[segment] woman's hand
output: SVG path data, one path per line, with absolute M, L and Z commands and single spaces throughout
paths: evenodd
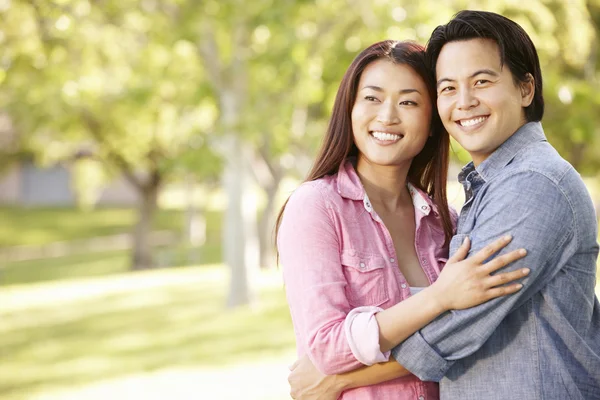
M 304 355 L 290 367 L 290 373 L 288 377 L 288 381 L 290 385 L 290 395 L 292 399 L 303 400 L 337 400 L 343 389 L 343 385 L 340 384 L 341 378 L 337 375 L 325 375 L 318 371 L 307 355 Z
M 522 285 L 517 283 L 504 285 L 527 275 L 530 270 L 526 268 L 514 271 L 492 275 L 490 274 L 523 257 L 527 254 L 525 249 L 519 249 L 498 257 L 484 264 L 484 262 L 503 248 L 512 240 L 512 236 L 506 236 L 488 245 L 472 256 L 466 259 L 470 246 L 469 238 L 466 238 L 462 245 L 448 261 L 437 280 L 432 286 L 437 290 L 436 296 L 444 310 L 463 309 L 476 306 L 494 298 L 514 293 L 521 289 Z

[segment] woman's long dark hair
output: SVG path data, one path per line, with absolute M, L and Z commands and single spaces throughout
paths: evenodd
M 448 206 L 446 192 L 449 152 L 449 138 L 439 119 L 435 102 L 436 93 L 434 76 L 427 66 L 424 47 L 413 42 L 385 40 L 372 45 L 363 51 L 355 58 L 342 79 L 335 101 L 331 118 L 322 144 L 312 168 L 304 182 L 313 181 L 337 173 L 339 168 L 348 157 L 358 155 L 358 149 L 354 143 L 351 116 L 357 93 L 357 89 L 362 73 L 369 64 L 380 59 L 385 59 L 397 64 L 409 66 L 423 79 L 429 91 L 430 98 L 433 103 L 432 111 L 431 134 L 423 150 L 413 159 L 408 174 L 408 181 L 430 195 L 440 214 L 447 244 L 454 233 Z M 277 236 L 287 200 L 278 216 L 275 229 L 275 241 Z

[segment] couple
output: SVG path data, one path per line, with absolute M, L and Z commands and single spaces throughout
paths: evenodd
M 535 46 L 521 27 L 507 18 L 490 12 L 461 11 L 447 24 L 434 29 L 426 50 L 414 43 L 385 41 L 371 46 L 356 57 L 342 80 L 322 148 L 306 182 L 292 194 L 279 216 L 277 242 L 300 358 L 290 373 L 293 398 L 304 399 L 565 399 L 600 399 L 600 305 L 594 294 L 598 250 L 596 221 L 592 202 L 578 173 L 547 142 L 540 122 L 544 109 L 541 72 Z M 445 191 L 450 133 L 474 159 L 458 175 L 467 196 L 459 216 L 448 208 Z

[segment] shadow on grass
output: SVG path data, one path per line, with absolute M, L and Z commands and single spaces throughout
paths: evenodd
M 294 338 L 286 302 L 281 288 L 262 290 L 258 309 L 243 308 L 225 311 L 225 282 L 195 282 L 114 294 L 65 304 L 42 306 L 26 311 L 0 314 L 3 325 L 0 341 L 0 376 L 0 399 L 19 398 L 29 392 L 53 388 L 79 386 L 96 381 L 165 368 L 184 366 L 215 366 L 283 354 L 294 348 Z

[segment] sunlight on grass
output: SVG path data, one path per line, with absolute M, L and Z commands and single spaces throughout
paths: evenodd
M 205 375 L 235 365 L 252 365 L 270 360 L 288 359 L 294 348 L 294 337 L 279 273 L 262 274 L 257 283 L 259 290 L 257 306 L 225 311 L 227 271 L 221 266 L 204 266 L 121 275 L 102 278 L 69 280 L 48 284 L 7 287 L 0 292 L 0 377 L 0 398 L 8 400 L 61 392 L 108 382 L 118 388 L 122 379 L 144 380 L 148 374 L 159 375 L 166 370 L 203 370 Z M 196 380 L 192 387 L 196 395 L 182 398 L 198 398 L 201 383 Z M 104 398 L 126 398 L 117 391 Z M 135 398 L 148 398 L 141 387 Z M 266 375 L 261 385 L 269 383 Z

